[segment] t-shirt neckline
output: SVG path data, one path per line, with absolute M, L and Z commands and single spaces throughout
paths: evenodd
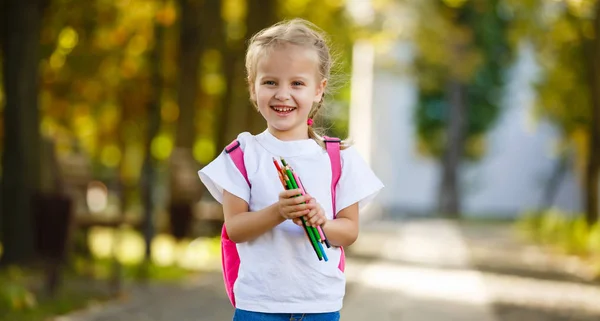
M 312 139 L 308 138 L 308 139 L 285 141 L 279 139 L 272 134 L 267 129 L 256 136 L 257 142 L 270 152 L 278 156 L 285 157 L 292 157 L 310 154 L 314 153 L 322 149 L 318 143 Z

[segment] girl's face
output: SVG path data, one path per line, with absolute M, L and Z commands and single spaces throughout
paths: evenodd
M 321 79 L 318 70 L 318 57 L 316 51 L 294 45 L 289 44 L 274 49 L 258 60 L 257 69 L 257 75 L 251 90 L 252 99 L 256 101 L 260 112 L 267 122 L 269 131 L 276 137 L 282 140 L 296 140 L 308 138 L 307 119 L 313 105 L 321 100 L 326 84 L 326 79 Z

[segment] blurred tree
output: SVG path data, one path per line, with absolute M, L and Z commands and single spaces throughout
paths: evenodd
M 207 27 L 209 28 L 206 11 L 208 6 L 218 5 L 219 1 L 177 0 L 180 17 L 178 27 L 179 33 L 178 37 L 177 68 L 177 103 L 179 112 L 175 126 L 175 132 L 174 149 L 171 155 L 170 178 L 170 195 L 171 211 L 180 206 L 188 213 L 192 202 L 199 197 L 198 187 L 199 183 L 196 178 L 193 182 L 185 177 L 196 177 L 197 166 L 193 154 L 193 149 L 197 134 L 196 122 L 197 112 L 200 105 L 199 95 L 200 91 L 200 68 L 205 40 L 203 36 Z
M 220 111 L 218 112 L 216 130 L 217 131 L 216 148 L 220 150 L 228 143 L 235 138 L 238 133 L 245 127 L 244 121 L 248 112 L 246 103 L 247 99 L 244 63 L 244 38 L 246 34 L 245 18 L 247 14 L 247 5 L 245 0 L 223 0 L 222 15 L 224 23 L 224 28 L 222 32 L 223 41 L 220 48 L 223 53 L 222 63 L 225 82 L 225 91 Z
M 503 0 L 511 18 L 511 37 L 514 47 L 526 42 L 533 44 L 536 50 L 538 62 L 542 68 L 542 74 L 536 85 L 538 93 L 537 114 L 551 120 L 562 130 L 565 142 L 576 147 L 577 153 L 576 165 L 582 177 L 584 192 L 584 201 L 587 222 L 592 223 L 598 221 L 599 209 L 600 139 L 600 36 L 600 2 L 596 0 L 560 0 L 556 1 L 534 0 L 523 1 L 511 0 Z
M 148 52 L 151 48 L 156 2 L 134 0 L 127 2 L 114 2 L 96 1 L 80 3 L 64 0 L 54 0 L 50 9 L 53 13 L 45 23 L 42 38 L 44 52 L 42 64 L 42 75 L 43 83 L 41 104 L 42 114 L 42 132 L 57 141 L 57 148 L 61 154 L 81 153 L 92 159 L 94 166 L 94 177 L 107 180 L 115 178 L 122 180 L 125 189 L 137 188 L 143 162 L 146 136 L 142 129 L 147 128 L 147 106 L 152 94 Z M 160 159 L 164 159 L 164 153 L 171 151 L 163 146 L 159 149 Z
M 223 70 L 225 78 L 226 90 L 218 120 L 217 148 L 221 149 L 241 132 L 248 131 L 256 134 L 265 129 L 265 124 L 261 114 L 252 105 L 249 99 L 248 84 L 246 79 L 245 62 L 245 53 L 250 37 L 260 30 L 269 26 L 277 21 L 277 1 L 273 0 L 260 1 L 256 0 L 225 0 L 222 14 L 225 22 L 224 39 L 222 45 L 224 49 Z
M 1 263 L 6 264 L 25 262 L 34 257 L 32 220 L 33 214 L 32 201 L 34 195 L 40 191 L 40 158 L 41 138 L 39 130 L 38 94 L 39 88 L 40 36 L 43 13 L 48 3 L 46 0 L 21 1 L 17 0 L 2 0 L 0 13 L 2 26 L 1 41 L 5 100 L 4 113 L 4 150 L 2 154 L 2 240 L 4 251 Z
M 166 5 L 166 1 L 163 0 L 158 2 L 153 27 L 153 32 L 154 38 L 149 52 L 150 96 L 147 102 L 148 106 L 147 113 L 148 123 L 146 135 L 145 154 L 142 170 L 141 182 L 141 191 L 144 207 L 143 231 L 145 243 L 145 261 L 143 273 L 146 276 L 148 265 L 151 260 L 151 243 L 155 233 L 154 215 L 155 211 L 155 190 L 157 172 L 157 160 L 152 153 L 152 144 L 159 134 L 159 130 L 161 125 L 161 103 L 162 93 L 164 89 L 164 82 L 162 73 L 164 41 L 164 29 L 168 26 L 168 22 L 160 18 L 169 7 Z
M 175 147 L 191 150 L 195 136 L 194 119 L 196 110 L 198 105 L 199 79 L 199 73 L 198 73 L 203 45 L 202 29 L 209 24 L 202 23 L 207 16 L 201 14 L 205 9 L 203 3 L 206 1 L 194 0 L 178 0 L 180 16 L 179 25 L 179 42 L 178 65 L 179 82 L 178 85 L 178 95 L 179 115 L 177 125 L 175 143 Z M 212 3 L 217 3 L 220 1 L 212 1 Z
M 247 0 L 248 12 L 246 17 L 247 35 L 248 39 L 261 30 L 272 25 L 279 20 L 277 15 L 278 7 L 277 0 Z M 265 130 L 266 126 L 266 122 L 261 113 L 257 111 L 255 107 L 250 102 L 248 93 L 245 105 L 251 113 L 247 119 L 247 124 L 246 126 L 250 132 L 257 134 Z M 244 51 L 247 47 L 248 43 L 245 44 Z M 246 84 L 246 92 L 248 92 L 248 86 Z M 243 74 L 245 77 L 245 68 Z
M 500 91 L 503 84 L 502 71 L 510 61 L 506 37 L 506 21 L 497 0 L 486 1 L 482 0 L 450 0 L 436 1 L 421 1 L 415 4 L 419 16 L 415 38 L 417 47 L 416 69 L 420 90 L 420 102 L 416 110 L 415 117 L 420 150 L 423 154 L 440 159 L 442 167 L 438 198 L 440 214 L 453 217 L 459 216 L 461 211 L 460 167 L 464 159 L 476 161 L 485 153 L 485 134 L 492 126 L 499 113 Z

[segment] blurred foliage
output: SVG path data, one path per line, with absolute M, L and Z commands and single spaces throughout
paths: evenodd
M 112 186 L 125 186 L 124 210 L 141 209 L 141 198 L 138 186 L 146 153 L 150 152 L 157 162 L 158 176 L 155 185 L 167 185 L 169 177 L 169 162 L 175 147 L 175 138 L 182 110 L 178 104 L 181 85 L 180 55 L 186 43 L 181 36 L 181 2 L 174 0 L 137 0 L 123 1 L 95 0 L 83 2 L 67 0 L 51 0 L 47 9 L 41 31 L 40 90 L 40 131 L 43 136 L 55 142 L 58 158 L 84 157 L 91 163 L 92 177 Z M 230 118 L 249 113 L 241 109 L 252 108 L 240 102 L 248 101 L 242 73 L 226 74 L 227 56 L 233 54 L 243 60 L 246 41 L 249 37 L 247 15 L 253 13 L 260 22 L 263 12 L 250 12 L 249 0 L 220 0 L 217 5 L 200 2 L 202 16 L 197 18 L 203 21 L 208 10 L 220 11 L 220 15 L 211 15 L 211 23 L 198 23 L 200 50 L 195 101 L 191 107 L 195 109 L 192 130 L 185 133 L 193 140 L 192 155 L 197 163 L 190 167 L 198 168 L 212 160 L 222 150 L 217 137 L 227 129 L 219 126 L 219 113 L 226 108 L 224 96 L 246 96 L 233 101 L 229 112 Z M 335 69 L 336 78 L 330 81 L 331 89 L 321 123 L 330 135 L 343 137 L 347 136 L 347 118 L 350 96 L 348 83 L 353 40 L 358 33 L 345 7 L 347 0 L 297 0 L 291 1 L 275 0 L 277 19 L 302 17 L 312 21 L 329 34 L 337 62 Z M 159 50 L 161 88 L 154 88 L 151 65 L 156 37 L 156 24 L 162 25 L 164 32 Z M 158 132 L 146 151 L 152 100 L 159 96 L 160 120 Z M 240 132 L 248 129 L 233 121 L 229 126 Z M 226 77 L 237 77 L 241 81 L 229 81 Z M 0 89 L 0 107 L 5 99 Z M 170 195 L 167 187 L 161 195 Z
M 41 133 L 57 142 L 57 149 L 60 155 L 83 153 L 93 161 L 96 176 L 109 177 L 117 175 L 128 185 L 139 180 L 143 160 L 148 118 L 148 105 L 152 88 L 148 54 L 154 45 L 154 23 L 165 26 L 164 48 L 160 48 L 163 61 L 161 73 L 164 83 L 161 95 L 161 119 L 160 132 L 151 144 L 151 152 L 156 160 L 165 161 L 169 158 L 174 146 L 175 127 L 180 114 L 177 102 L 178 79 L 177 60 L 179 49 L 179 7 L 176 1 L 141 0 L 121 1 L 94 0 L 81 3 L 69 0 L 52 0 L 48 9 L 41 33 L 42 57 L 40 65 L 41 86 L 40 91 Z M 336 112 L 327 113 L 326 125 L 334 126 L 331 130 L 343 137 L 347 131 L 346 122 L 334 122 L 332 118 L 344 118 L 349 104 L 349 79 L 351 51 L 354 29 L 345 9 L 346 1 L 338 0 L 319 1 L 313 0 L 277 1 L 279 19 L 302 17 L 311 20 L 330 34 L 338 62 L 336 70 L 339 77 L 333 81 L 331 103 Z M 202 39 L 207 43 L 200 58 L 198 103 L 193 107 L 199 110 L 195 122 L 196 133 L 188 133 L 195 138 L 193 154 L 198 162 L 205 163 L 213 159 L 220 150 L 215 144 L 216 112 L 223 108 L 220 97 L 228 92 L 223 71 L 223 48 L 210 39 Z M 221 20 L 226 32 L 227 42 L 240 41 L 250 36 L 246 32 L 247 0 L 221 0 Z M 209 25 L 203 33 L 211 34 Z M 0 104 L 4 98 L 0 90 Z
M 557 124 L 562 131 L 564 140 L 574 146 L 577 152 L 577 168 L 583 173 L 589 151 L 589 146 L 592 102 L 589 81 L 590 62 L 584 54 L 585 45 L 596 37 L 593 24 L 596 13 L 597 0 L 530 0 L 526 1 L 514 0 L 504 0 L 510 19 L 510 33 L 511 45 L 518 46 L 526 42 L 533 44 L 541 72 L 535 87 L 539 95 L 536 106 L 536 116 L 546 118 Z
M 578 213 L 566 213 L 555 208 L 542 211 L 530 211 L 523 214 L 516 223 L 515 227 L 520 234 L 528 239 L 541 245 L 546 246 L 565 254 L 578 256 L 589 262 L 595 268 L 597 268 L 597 276 L 600 277 L 600 223 L 595 223 L 591 225 L 587 223 L 585 216 Z
M 8 309 L 13 310 L 23 310 L 34 309 L 37 305 L 36 295 L 25 286 L 26 274 L 23 270 L 15 266 L 7 267 L 0 276 L 3 285 L 0 291 L 0 311 Z
M 34 321 L 45 320 L 50 317 L 67 313 L 77 309 L 81 309 L 94 304 L 99 304 L 109 298 L 107 291 L 92 285 L 89 281 L 82 284 L 74 285 L 67 281 L 67 286 L 59 290 L 57 294 L 53 297 L 47 296 L 39 291 L 39 284 L 42 278 L 41 271 L 12 266 L 0 269 L 0 283 L 2 286 L 0 289 L 0 320 L 13 321 Z M 67 276 L 68 281 L 72 279 L 71 276 Z
M 139 178 L 147 123 L 147 107 L 151 88 L 148 64 L 148 52 L 153 46 L 154 21 L 173 27 L 176 17 L 176 8 L 172 0 L 161 7 L 157 1 L 92 1 L 81 3 L 65 0 L 53 0 L 42 31 L 42 45 L 45 52 L 41 62 L 41 107 L 43 114 L 41 129 L 43 135 L 50 137 L 56 141 L 58 152 L 64 154 L 81 152 L 89 156 L 100 169 L 114 169 L 120 166 L 123 180 L 133 183 Z M 172 95 L 166 94 L 162 103 L 163 120 L 166 125 L 174 121 L 177 107 Z M 167 130 L 153 142 L 155 158 L 164 160 L 170 149 Z M 167 62 L 162 73 L 168 88 L 174 81 L 175 67 Z M 175 42 L 167 42 L 163 51 L 170 53 L 174 52 Z
M 415 72 L 418 78 L 420 93 L 418 106 L 415 111 L 415 119 L 419 150 L 423 154 L 439 158 L 447 146 L 446 129 L 448 125 L 450 107 L 448 93 L 448 86 L 451 81 L 457 81 L 466 86 L 465 102 L 466 110 L 465 147 L 463 153 L 467 159 L 476 160 L 483 156 L 486 150 L 485 134 L 493 125 L 501 111 L 501 99 L 503 83 L 503 72 L 512 61 L 506 37 L 507 21 L 499 1 L 495 0 L 450 0 L 440 1 L 428 0 L 414 2 L 415 12 L 419 16 L 414 38 L 417 49 Z
M 585 155 L 590 100 L 584 80 L 585 70 L 581 57 L 581 40 L 593 37 L 591 17 L 594 0 L 568 0 L 560 1 L 538 0 L 452 0 L 402 1 L 382 0 L 372 1 L 375 18 L 370 24 L 356 23 L 349 13 L 346 0 L 277 0 L 278 19 L 302 17 L 313 21 L 330 35 L 338 63 L 336 69 L 337 78 L 330 82 L 335 89 L 324 125 L 336 136 L 347 136 L 347 124 L 347 118 L 350 95 L 349 78 L 353 41 L 368 38 L 379 48 L 387 48 L 413 28 L 417 52 L 416 69 L 421 95 L 415 114 L 420 152 L 437 157 L 444 148 L 447 106 L 445 89 L 449 78 L 456 78 L 467 85 L 468 121 L 465 154 L 469 159 L 477 159 L 485 153 L 485 135 L 498 116 L 502 82 L 502 71 L 511 60 L 506 38 L 514 48 L 526 37 L 537 46 L 539 60 L 545 71 L 537 86 L 540 93 L 538 112 L 556 121 Z M 159 133 L 152 142 L 150 151 L 157 160 L 166 162 L 173 150 L 175 130 L 180 114 L 177 97 L 180 7 L 175 0 L 87 1 L 51 0 L 41 32 L 42 56 L 40 66 L 40 107 L 42 111 L 41 132 L 56 141 L 60 154 L 85 153 L 93 161 L 96 178 L 111 178 L 117 175 L 126 185 L 139 181 L 148 124 L 148 102 L 151 97 L 149 54 L 154 45 L 154 23 L 165 27 L 164 43 L 161 52 L 161 72 L 164 82 L 160 97 L 161 123 Z M 218 118 L 215 114 L 222 109 L 222 96 L 230 93 L 224 67 L 228 47 L 211 38 L 206 38 L 200 60 L 197 110 L 193 149 L 194 158 L 202 164 L 211 160 L 222 148 L 216 144 Z M 226 43 L 241 42 L 250 36 L 247 32 L 248 0 L 222 0 L 220 10 Z M 463 54 L 457 56 L 449 54 L 457 47 L 463 48 Z M 4 97 L 0 91 L 0 107 Z

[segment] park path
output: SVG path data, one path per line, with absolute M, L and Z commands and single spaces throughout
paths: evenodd
M 569 280 L 549 280 L 530 275 L 520 275 L 495 271 L 490 267 L 480 268 L 481 262 L 473 262 L 473 243 L 486 247 L 490 257 L 502 255 L 502 240 L 487 230 L 475 227 L 465 233 L 464 227 L 453 221 L 429 219 L 419 220 L 373 221 L 362 227 L 359 239 L 348 251 L 347 275 L 348 285 L 341 321 L 436 321 L 440 320 L 481 321 L 558 321 L 562 320 L 583 321 L 600 320 L 600 286 Z M 130 290 L 128 298 L 56 318 L 55 321 L 115 321 L 119 320 L 144 321 L 212 321 L 231 320 L 233 310 L 226 297 L 220 273 L 206 272 L 181 284 L 136 286 Z M 507 259 L 514 263 L 518 259 L 514 256 Z M 512 248 L 508 250 L 513 254 L 519 251 Z M 501 238 L 509 238 L 505 232 Z M 503 263 L 497 257 L 495 263 Z

